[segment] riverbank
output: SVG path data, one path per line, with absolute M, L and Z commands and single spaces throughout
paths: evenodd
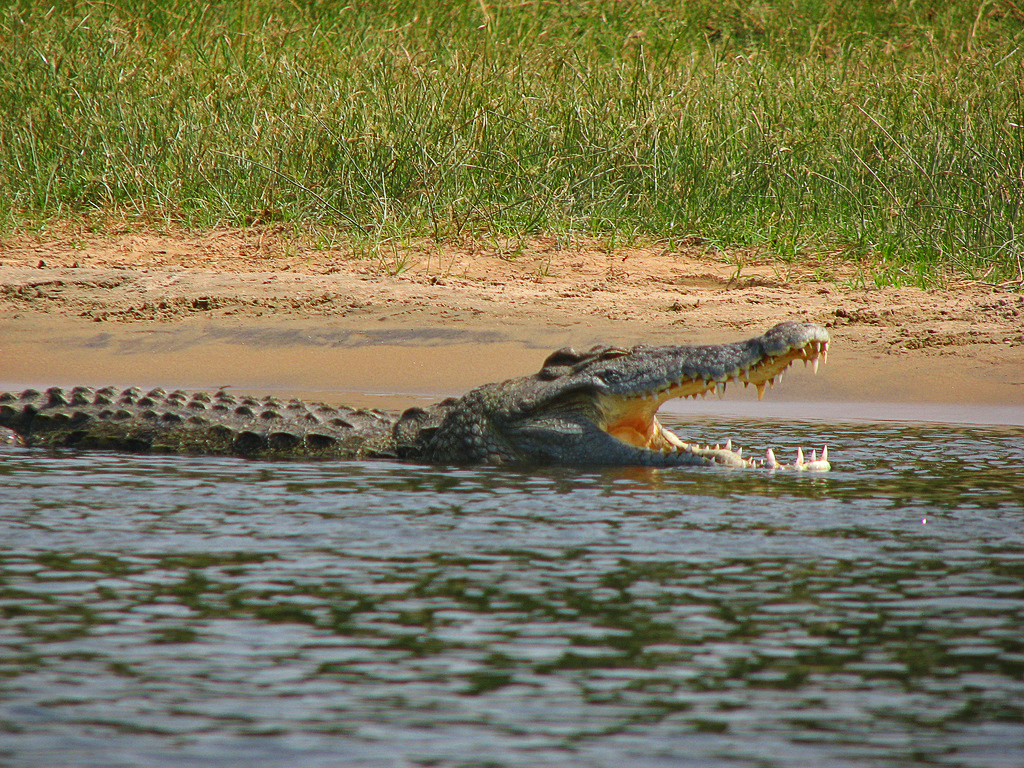
M 942 290 L 862 287 L 852 267 L 822 262 L 799 264 L 760 263 L 751 253 L 669 249 L 658 246 L 611 248 L 596 242 L 539 238 L 514 244 L 466 239 L 438 246 L 424 241 L 357 260 L 345 251 L 314 247 L 264 231 L 220 230 L 201 235 L 139 233 L 9 238 L 0 245 L 0 382 L 5 387 L 112 383 L 193 387 L 222 386 L 319 394 L 323 399 L 417 399 L 457 393 L 477 384 L 535 371 L 549 350 L 568 345 L 702 343 L 741 340 L 787 318 L 826 325 L 834 337 L 828 364 L 816 377 L 796 370 L 766 401 L 1022 406 L 1024 402 L 1024 296 L 969 282 L 951 283 Z

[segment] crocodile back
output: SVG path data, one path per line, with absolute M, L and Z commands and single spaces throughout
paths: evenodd
M 398 417 L 382 411 L 231 394 L 224 390 L 200 392 L 77 387 L 69 390 L 57 388 L 0 394 L 0 425 L 16 432 L 27 446 L 68 447 L 162 453 L 233 455 L 252 457 L 310 457 L 355 458 L 394 455 L 392 429 Z

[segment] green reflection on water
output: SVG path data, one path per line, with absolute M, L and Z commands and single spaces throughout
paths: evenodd
M 777 738 L 773 750 L 786 744 L 825 745 L 821 757 L 843 753 L 844 745 L 898 733 L 928 760 L 962 747 L 963 724 L 977 732 L 1024 720 L 1024 513 L 1021 504 L 1023 440 L 1019 431 L 795 425 L 772 433 L 781 450 L 828 440 L 836 470 L 826 475 L 715 470 L 445 468 L 355 461 L 341 466 L 5 453 L 1 512 L 9 548 L 0 554 L 0 685 L 7 701 L 58 712 L 70 726 L 30 725 L 0 709 L 8 732 L 86 730 L 100 713 L 124 702 L 153 715 L 103 715 L 106 726 L 125 733 L 194 733 L 235 727 L 257 733 L 351 735 L 380 724 L 409 735 L 421 727 L 445 728 L 456 720 L 500 738 L 574 746 L 614 734 L 648 733 L 657 745 L 661 727 L 740 741 Z M 728 427 L 750 444 L 763 439 L 763 425 Z M 736 750 L 735 741 L 715 741 L 717 750 Z

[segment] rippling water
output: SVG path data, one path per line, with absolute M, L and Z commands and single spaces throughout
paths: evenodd
M 1024 762 L 1024 430 L 884 425 L 700 424 L 700 438 L 763 445 L 769 436 L 788 458 L 801 438 L 829 444 L 835 471 L 825 475 L 708 469 L 659 471 L 444 468 L 384 462 L 317 463 L 62 454 L 6 449 L 0 455 L 0 762 L 10 766 L 823 766 L 1023 766 Z

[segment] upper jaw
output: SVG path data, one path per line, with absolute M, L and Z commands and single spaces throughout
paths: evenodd
M 612 360 L 606 369 L 596 374 L 599 389 L 605 394 L 632 399 L 654 400 L 658 405 L 672 398 L 703 396 L 712 391 L 722 394 L 729 382 L 740 382 L 757 386 L 760 399 L 767 385 L 772 385 L 784 370 L 795 361 L 801 360 L 817 369 L 818 361 L 826 362 L 830 337 L 826 329 L 814 324 L 788 322 L 778 324 L 760 336 L 738 343 L 703 346 L 685 346 L 638 349 L 632 354 Z

